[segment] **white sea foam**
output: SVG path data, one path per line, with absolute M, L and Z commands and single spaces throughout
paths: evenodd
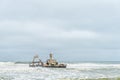
M 76 64 L 68 64 L 67 68 L 71 68 L 85 70 L 98 69 L 104 69 L 107 68 L 105 69 L 114 68 L 120 69 L 120 64 L 105 64 L 91 63 L 80 63 Z
M 120 77 L 120 64 L 106 64 L 90 63 L 81 63 L 67 64 L 67 68 L 66 69 L 48 68 L 44 68 L 40 67 L 34 68 L 29 67 L 29 65 L 28 64 L 24 64 L 20 63 L 21 64 L 16 64 L 12 62 L 0 62 L 0 80 L 55 80 L 64 79 L 73 80 L 77 79 L 75 80 L 85 79 L 92 78 L 90 79 L 103 78 L 109 78 Z

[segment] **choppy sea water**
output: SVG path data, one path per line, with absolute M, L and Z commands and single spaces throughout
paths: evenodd
M 92 62 L 72 63 L 65 63 L 67 64 L 67 68 L 45 68 L 39 67 L 33 68 L 28 66 L 30 65 L 22 63 L 17 63 L 17 64 L 13 62 L 0 62 L 0 80 L 120 80 L 120 64 L 118 63 L 98 63 Z

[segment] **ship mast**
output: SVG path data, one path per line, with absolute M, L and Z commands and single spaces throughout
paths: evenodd
M 50 55 L 50 60 L 54 59 L 53 58 L 53 54 L 51 52 L 50 54 L 49 57 Z

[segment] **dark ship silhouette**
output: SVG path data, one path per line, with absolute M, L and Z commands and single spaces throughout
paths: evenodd
M 60 64 L 54 59 L 53 58 L 53 54 L 51 52 L 49 56 L 51 57 L 45 62 L 47 63 L 43 63 L 40 59 L 38 55 L 36 55 L 33 57 L 33 61 L 29 64 L 29 67 L 42 67 L 55 68 L 66 68 L 67 65 L 65 64 Z M 39 61 L 36 61 L 37 60 Z

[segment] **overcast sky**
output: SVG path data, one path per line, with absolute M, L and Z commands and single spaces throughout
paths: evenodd
M 61 61 L 120 61 L 120 0 L 0 0 L 0 61 L 27 61 L 31 60 L 34 54 L 39 54 L 41 58 L 41 59 L 45 60 L 48 56 L 48 55 L 51 51 L 57 59 Z

